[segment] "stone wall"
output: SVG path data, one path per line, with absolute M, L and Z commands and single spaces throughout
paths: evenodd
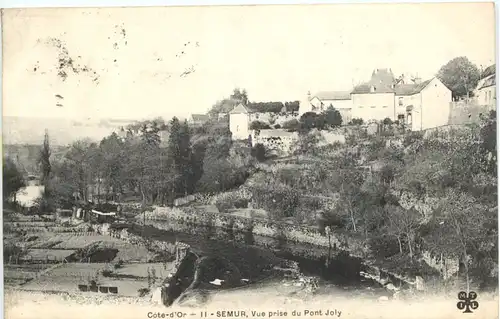
M 442 255 L 433 256 L 430 252 L 424 252 L 422 255 L 422 260 L 426 262 L 429 266 L 436 270 L 440 272 L 443 279 L 449 279 L 459 271 L 459 258 L 452 258 L 446 257 Z
M 481 116 L 487 115 L 492 108 L 487 105 L 480 105 L 476 103 L 472 102 L 458 101 L 460 102 L 450 102 L 450 114 L 448 124 L 451 125 L 461 125 L 466 124 L 479 123 Z
M 279 246 L 282 250 L 292 249 L 294 254 L 312 258 L 323 256 L 330 246 L 333 252 L 348 251 L 350 256 L 368 260 L 370 255 L 369 248 L 364 240 L 338 231 L 330 233 L 330 239 L 320 232 L 318 228 L 298 225 L 281 224 L 277 222 L 255 218 L 249 218 L 227 214 L 205 212 L 194 207 L 175 208 L 163 207 L 154 207 L 153 211 L 146 212 L 146 224 L 161 229 L 167 230 L 172 221 L 186 225 L 187 229 L 199 226 L 208 226 L 223 229 L 232 230 L 236 237 L 249 232 L 253 235 L 254 243 L 262 247 L 275 248 Z M 370 263 L 371 267 L 411 286 L 415 285 L 415 278 L 408 278 Z M 294 245 L 283 245 L 283 240 Z M 140 224 L 142 219 L 137 219 Z M 244 242 L 244 238 L 239 239 Z
M 339 250 L 345 250 L 350 251 L 353 256 L 363 258 L 368 252 L 367 248 L 362 241 L 347 235 L 341 232 L 332 233 L 329 238 L 325 235 L 321 233 L 319 229 L 315 227 L 279 223 L 279 222 L 256 218 L 250 218 L 228 214 L 214 213 L 204 211 L 195 207 L 186 207 L 182 209 L 156 206 L 153 211 L 146 212 L 146 219 L 150 222 L 171 220 L 184 223 L 228 229 L 238 232 L 250 232 L 254 235 L 278 239 L 284 239 L 289 242 L 312 245 L 325 248 L 334 247 Z

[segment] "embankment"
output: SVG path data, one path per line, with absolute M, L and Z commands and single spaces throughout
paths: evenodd
M 344 252 L 348 252 L 350 256 L 362 259 L 366 267 L 364 272 L 373 280 L 386 284 L 388 279 L 393 282 L 408 287 L 416 287 L 417 277 L 390 271 L 371 259 L 368 245 L 363 239 L 354 237 L 350 234 L 339 231 L 331 232 L 329 236 L 322 234 L 318 228 L 299 225 L 281 223 L 264 219 L 250 218 L 228 214 L 209 212 L 200 207 L 171 208 L 167 207 L 153 207 L 152 211 L 146 212 L 137 218 L 138 223 L 144 223 L 158 229 L 171 230 L 172 222 L 181 225 L 185 225 L 186 230 L 200 226 L 217 229 L 223 229 L 232 233 L 234 237 L 241 236 L 243 241 L 248 241 L 244 234 L 251 234 L 251 242 L 246 244 L 254 244 L 271 248 L 277 248 L 281 249 L 293 246 L 294 254 L 298 248 L 303 251 L 305 255 L 310 254 L 319 256 L 334 255 Z

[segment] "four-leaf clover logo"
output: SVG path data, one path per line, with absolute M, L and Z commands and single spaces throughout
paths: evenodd
M 458 299 L 460 300 L 457 304 L 457 308 L 460 310 L 464 310 L 463 313 L 472 313 L 472 310 L 476 310 L 479 306 L 479 303 L 474 300 L 478 297 L 476 293 L 472 291 L 467 294 L 466 292 L 462 291 L 458 293 Z

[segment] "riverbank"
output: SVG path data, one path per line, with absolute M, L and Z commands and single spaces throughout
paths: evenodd
M 456 308 L 457 300 L 436 295 L 421 299 L 403 300 L 375 301 L 367 298 L 347 296 L 340 291 L 336 294 L 331 293 L 327 296 L 319 295 L 309 298 L 296 297 L 288 292 L 282 292 L 270 286 L 248 288 L 243 291 L 223 291 L 213 295 L 207 305 L 202 308 L 173 307 L 168 309 L 160 305 L 152 305 L 147 302 L 136 299 L 114 299 L 108 298 L 92 299 L 88 298 L 85 303 L 78 301 L 79 296 L 49 294 L 9 290 L 5 290 L 5 310 L 6 318 L 13 319 L 33 319 L 37 318 L 58 319 L 72 318 L 76 319 L 99 318 L 152 318 L 152 313 L 175 313 L 186 313 L 185 318 L 200 318 L 200 312 L 214 313 L 214 319 L 217 311 L 245 310 L 249 318 L 252 318 L 251 311 L 265 312 L 264 318 L 269 318 L 268 311 L 283 311 L 288 313 L 286 317 L 291 317 L 294 310 L 302 313 L 296 318 L 309 318 L 311 315 L 305 315 L 305 310 L 314 311 L 322 311 L 322 315 L 315 316 L 315 318 L 339 318 L 374 319 L 378 318 L 391 319 L 415 319 L 420 318 L 435 319 L 456 318 L 462 316 L 462 311 Z M 498 318 L 498 295 L 478 295 L 479 308 L 475 310 L 471 318 L 480 319 L 491 319 Z M 336 316 L 324 316 L 327 310 L 333 312 Z
M 407 268 L 403 271 L 399 271 L 400 267 L 394 267 L 394 261 L 378 260 L 372 260 L 367 241 L 340 230 L 333 230 L 329 235 L 323 234 L 318 227 L 283 223 L 255 217 L 250 218 L 236 214 L 227 214 L 211 211 L 202 206 L 190 206 L 175 208 L 154 206 L 152 210 L 138 216 L 136 222 L 164 230 L 171 230 L 173 221 L 179 227 L 187 229 L 200 226 L 205 227 L 225 230 L 237 234 L 251 234 L 253 244 L 275 249 L 277 248 L 287 250 L 287 242 L 293 246 L 294 253 L 298 249 L 317 258 L 334 256 L 341 253 L 348 253 L 350 257 L 358 258 L 362 260 L 369 278 L 383 284 L 387 283 L 387 279 L 399 282 L 398 287 L 402 285 L 420 290 L 424 287 L 421 283 L 429 279 L 434 281 L 439 277 L 439 273 L 423 262 L 415 262 L 414 268 Z M 239 240 L 248 241 L 245 237 Z

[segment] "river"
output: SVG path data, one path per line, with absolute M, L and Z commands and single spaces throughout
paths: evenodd
M 387 291 L 374 281 L 364 278 L 359 274 L 363 269 L 362 260 L 352 257 L 343 251 L 332 252 L 327 249 L 310 245 L 298 244 L 261 236 L 255 236 L 250 233 L 241 233 L 217 228 L 182 224 L 172 221 L 146 221 L 146 225 L 135 224 L 128 231 L 148 238 L 173 243 L 180 241 L 190 245 L 193 252 L 200 256 L 214 256 L 223 257 L 235 264 L 240 269 L 241 275 L 254 283 L 279 283 L 281 278 L 269 277 L 267 270 L 270 261 L 285 259 L 297 262 L 301 271 L 304 275 L 317 277 L 324 292 L 331 291 L 341 291 L 355 296 L 360 295 L 377 297 L 381 295 L 387 295 Z

